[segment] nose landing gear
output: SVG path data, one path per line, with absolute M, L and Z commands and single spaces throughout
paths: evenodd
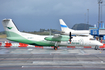
M 96 45 L 95 48 L 95 50 L 98 50 L 99 48 L 100 47 Z

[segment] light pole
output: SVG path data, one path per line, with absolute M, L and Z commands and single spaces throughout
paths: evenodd
M 89 24 L 89 9 L 87 9 L 87 14 L 88 12 L 87 17 L 87 24 Z
M 86 13 L 84 13 L 84 22 L 86 25 Z
M 102 18 L 102 6 L 105 6 L 105 4 L 103 5 L 101 5 L 101 23 L 103 23 Z
M 101 5 L 103 1 L 102 0 L 98 0 L 99 7 L 98 14 L 98 27 L 99 29 L 100 19 L 100 3 Z

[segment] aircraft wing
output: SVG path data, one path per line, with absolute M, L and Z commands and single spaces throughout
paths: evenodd
M 44 38 L 44 39 L 48 41 L 69 41 L 69 36 L 63 35 L 53 35 L 55 36 L 51 36 Z

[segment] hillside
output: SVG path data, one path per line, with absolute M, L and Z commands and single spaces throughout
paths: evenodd
M 93 26 L 88 24 L 82 23 L 78 24 L 75 24 L 72 28 L 72 29 L 77 30 L 89 30 L 89 27 L 93 27 Z
M 6 38 L 7 37 L 6 34 L 2 34 L 1 36 L 0 34 L 0 38 Z

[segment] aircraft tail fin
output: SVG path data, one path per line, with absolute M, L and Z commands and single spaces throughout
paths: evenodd
M 63 31 L 64 32 L 69 30 L 70 31 L 74 30 L 69 28 L 68 27 L 62 19 L 59 19 L 62 32 Z
M 12 19 L 4 19 L 2 22 L 4 28 L 6 33 L 7 37 L 16 37 L 20 35 L 20 33 L 13 22 Z

